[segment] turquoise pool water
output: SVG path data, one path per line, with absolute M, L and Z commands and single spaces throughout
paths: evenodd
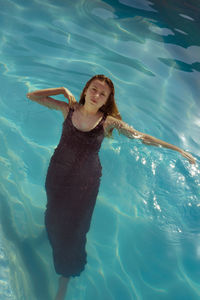
M 64 86 L 70 89 L 78 99 L 85 82 L 94 74 L 103 73 L 112 79 L 116 88 L 116 98 L 123 120 L 139 130 L 150 134 L 187 150 L 195 156 L 197 164 L 192 166 L 176 152 L 142 145 L 139 141 L 130 140 L 115 133 L 113 140 L 105 139 L 100 154 L 103 170 L 102 182 L 87 244 L 88 264 L 81 276 L 70 281 L 67 299 L 74 300 L 198 300 L 200 296 L 200 144 L 199 140 L 200 122 L 199 88 L 200 84 L 200 48 L 199 25 L 200 7 L 198 1 L 158 1 L 132 0 L 106 1 L 94 0 L 22 1 L 0 0 L 0 55 L 0 134 L 1 138 L 0 155 L 0 225 L 0 299 L 25 300 L 42 300 L 53 299 L 57 285 L 57 276 L 54 271 L 50 248 L 44 229 L 43 217 L 46 201 L 44 182 L 49 160 L 60 138 L 62 122 L 62 115 L 30 101 L 25 96 L 27 92 L 37 89 Z

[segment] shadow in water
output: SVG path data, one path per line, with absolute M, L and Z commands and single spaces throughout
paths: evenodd
M 2 194 L 0 194 L 0 214 L 2 229 L 4 235 L 6 239 L 12 242 L 15 246 L 24 264 L 25 274 L 29 274 L 31 283 L 32 283 L 32 288 L 29 289 L 29 292 L 31 289 L 33 294 L 36 299 L 47 299 L 45 300 L 51 299 L 48 280 L 48 275 L 45 271 L 45 266 L 42 260 L 37 254 L 35 250 L 37 246 L 39 241 L 44 242 L 46 236 L 44 231 L 38 238 L 32 238 L 32 237 L 24 239 L 20 238 L 17 233 L 14 226 L 12 218 L 11 210 L 8 203 L 9 199 L 8 199 Z M 24 287 L 24 293 L 26 293 L 26 289 Z M 24 299 L 27 299 L 26 294 Z

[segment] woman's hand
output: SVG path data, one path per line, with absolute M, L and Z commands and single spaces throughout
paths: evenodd
M 73 95 L 67 88 L 63 87 L 62 90 L 63 90 L 62 94 L 65 95 L 63 96 L 67 98 L 69 102 L 69 106 L 71 107 L 75 106 L 73 105 L 77 103 L 77 102 L 74 96 Z
M 158 146 L 168 148 L 177 151 L 191 163 L 189 164 L 195 164 L 196 162 L 195 158 L 189 153 L 181 149 L 180 148 L 162 141 L 150 136 L 146 135 L 144 135 L 142 143 L 143 142 L 144 144 Z
M 183 150 L 181 150 L 180 153 L 183 157 L 187 158 L 190 163 L 191 164 L 195 164 L 196 162 L 195 158 L 189 153 Z

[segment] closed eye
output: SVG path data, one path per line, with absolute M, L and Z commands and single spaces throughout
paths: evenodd
M 92 88 L 91 86 L 91 90 L 95 92 L 98 91 L 98 87 L 97 89 L 94 85 Z M 100 96 L 106 97 L 106 94 L 103 92 L 99 94 L 102 95 Z

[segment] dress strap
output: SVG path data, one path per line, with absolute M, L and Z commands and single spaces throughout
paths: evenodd
M 69 110 L 67 118 L 70 118 L 70 120 L 74 111 L 74 109 L 70 107 L 69 106 Z
M 103 118 L 104 122 L 107 116 L 106 112 L 105 114 L 104 112 Z
M 102 118 L 101 123 L 104 123 L 105 119 L 106 121 L 107 114 L 105 112 Z
M 69 120 L 71 120 L 73 111 L 74 111 L 74 109 L 69 107 L 69 110 L 67 115 L 63 123 L 63 124 Z

